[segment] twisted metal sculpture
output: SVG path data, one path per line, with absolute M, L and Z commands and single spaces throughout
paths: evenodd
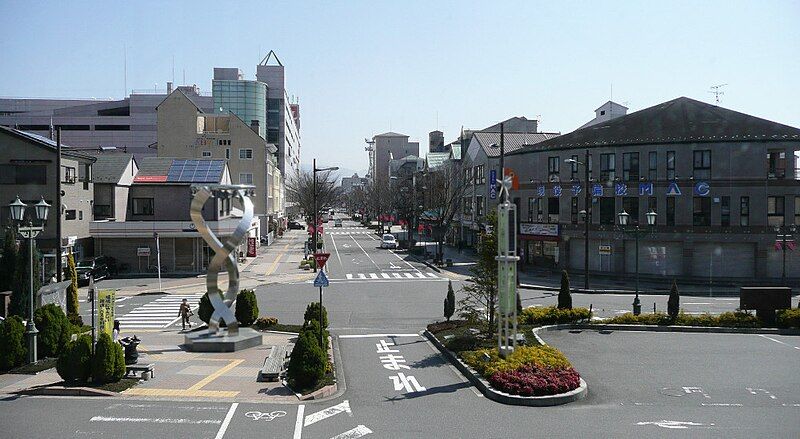
M 235 301 L 239 286 L 239 273 L 235 255 L 236 248 L 244 239 L 253 217 L 253 204 L 249 197 L 252 193 L 252 186 L 238 185 L 199 185 L 191 187 L 193 197 L 190 209 L 190 213 L 193 223 L 203 239 L 214 252 L 214 256 L 209 264 L 207 272 L 207 294 L 214 310 L 208 324 L 209 334 L 216 334 L 219 330 L 219 323 L 220 319 L 224 320 L 228 329 L 228 335 L 237 335 L 239 331 L 239 324 L 231 307 Z M 234 232 L 221 241 L 211 231 L 202 215 L 202 209 L 208 199 L 212 197 L 216 199 L 221 198 L 226 199 L 237 197 L 241 202 L 244 212 Z M 228 287 L 224 294 L 218 284 L 218 273 L 224 266 L 228 274 Z

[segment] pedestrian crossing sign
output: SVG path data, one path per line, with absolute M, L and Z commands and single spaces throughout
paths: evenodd
M 325 271 L 321 270 L 320 269 L 317 276 L 314 281 L 314 287 L 328 287 L 329 285 L 329 281 L 326 274 L 325 275 Z

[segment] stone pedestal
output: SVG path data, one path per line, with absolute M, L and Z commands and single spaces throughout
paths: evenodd
M 204 331 L 185 335 L 184 343 L 189 351 L 194 352 L 233 352 L 246 349 L 253 347 L 262 345 L 262 334 L 250 328 L 239 328 L 238 334 L 234 336 L 229 335 L 226 329 L 222 329 L 217 333 L 212 335 Z

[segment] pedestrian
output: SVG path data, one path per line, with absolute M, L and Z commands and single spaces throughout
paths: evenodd
M 112 338 L 115 343 L 118 339 L 120 331 L 120 321 L 115 319 L 113 323 Z
M 190 305 L 185 297 L 180 304 L 179 315 L 182 319 L 182 330 L 185 330 L 188 323 L 189 327 L 191 329 L 191 323 L 189 319 L 193 314 Z

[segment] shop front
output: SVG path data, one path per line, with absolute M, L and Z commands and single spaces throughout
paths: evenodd
M 556 268 L 559 263 L 559 243 L 561 240 L 559 224 L 520 223 L 520 228 L 518 237 L 520 241 L 521 256 L 523 263 L 535 267 L 552 268 Z

